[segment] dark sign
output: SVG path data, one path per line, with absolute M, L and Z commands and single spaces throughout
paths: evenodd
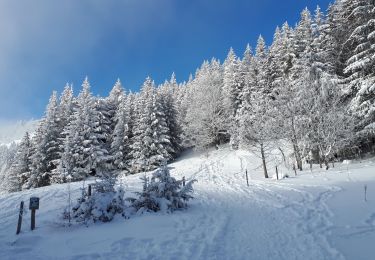
M 29 208 L 30 210 L 35 209 L 33 210 L 39 209 L 39 198 L 37 197 L 31 197 L 30 200 Z

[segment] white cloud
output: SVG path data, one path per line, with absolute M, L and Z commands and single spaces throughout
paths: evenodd
M 35 131 L 36 127 L 37 127 L 38 121 L 34 120 L 31 120 L 27 121 L 0 121 L 0 145 L 3 144 L 8 144 L 14 141 L 18 141 L 21 140 L 25 133 L 28 132 L 31 134 Z

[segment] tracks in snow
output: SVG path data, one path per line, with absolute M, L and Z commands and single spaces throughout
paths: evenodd
M 193 204 L 194 220 L 188 220 L 181 216 L 176 221 L 176 225 L 181 227 L 180 232 L 189 235 L 191 258 L 198 259 L 302 259 L 344 259 L 340 253 L 332 247 L 327 239 L 332 224 L 330 221 L 331 213 L 325 203 L 333 193 L 340 190 L 336 187 L 314 187 L 295 185 L 289 183 L 272 181 L 251 181 L 250 187 L 246 186 L 244 179 L 238 179 L 243 176 L 237 172 L 228 172 L 224 170 L 224 162 L 229 154 L 225 154 L 219 158 L 208 159 L 201 165 L 200 170 L 192 174 L 191 178 L 197 178 L 199 182 L 196 186 L 196 200 Z

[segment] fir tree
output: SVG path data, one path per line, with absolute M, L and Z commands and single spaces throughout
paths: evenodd
M 153 172 L 150 183 L 147 178 L 142 178 L 144 185 L 143 192 L 136 193 L 139 197 L 135 199 L 133 198 L 127 199 L 132 202 L 132 206 L 140 213 L 147 211 L 152 211 L 156 212 L 159 211 L 170 212 L 187 207 L 187 201 L 193 198 L 191 194 L 193 190 L 192 184 L 197 180 L 192 180 L 188 182 L 183 186 L 182 180 L 177 180 L 171 176 L 167 166 L 164 162 L 160 168 Z
M 116 124 L 113 135 L 111 146 L 111 153 L 113 157 L 112 160 L 116 169 L 123 170 L 127 173 L 130 171 L 131 159 L 131 141 L 133 137 L 133 127 L 134 127 L 132 119 L 133 111 L 134 98 L 134 94 L 129 93 L 125 98 L 123 98 L 116 112 L 115 118 Z
M 23 186 L 25 188 L 34 188 L 49 185 L 51 182 L 51 175 L 56 168 L 60 157 L 59 134 L 60 134 L 57 96 L 56 92 L 53 92 L 46 110 L 45 117 L 41 121 L 39 126 L 33 138 L 34 151 L 31 157 L 30 175 L 27 181 Z
M 82 89 L 77 99 L 77 105 L 74 111 L 70 125 L 68 127 L 68 134 L 64 143 L 64 152 L 61 159 L 60 170 L 62 176 L 71 176 L 73 180 L 81 180 L 90 175 L 95 174 L 95 167 L 98 162 L 98 157 L 97 149 L 100 149 L 98 141 L 98 137 L 95 132 L 96 128 L 98 127 L 99 117 L 96 108 L 96 103 L 90 91 L 90 86 L 87 76 L 82 85 Z
M 154 83 L 148 76 L 142 87 L 141 93 L 139 96 L 138 104 L 140 109 L 134 129 L 134 134 L 132 142 L 132 154 L 133 158 L 132 167 L 132 171 L 138 172 L 144 170 L 151 170 L 159 166 L 162 161 L 171 159 L 171 156 L 168 150 L 168 146 L 170 147 L 171 142 L 168 133 L 168 128 L 166 122 L 165 115 L 160 101 L 157 97 Z

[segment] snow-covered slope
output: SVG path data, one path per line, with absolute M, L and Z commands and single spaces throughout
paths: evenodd
M 119 217 L 110 223 L 67 227 L 60 217 L 68 199 L 68 185 L 58 185 L 6 195 L 0 196 L 0 259 L 289 259 L 373 259 L 375 249 L 372 245 L 375 237 L 375 160 L 369 160 L 347 164 L 338 164 L 333 170 L 323 171 L 316 167 L 311 171 L 302 172 L 297 176 L 280 166 L 281 174 L 288 173 L 291 177 L 283 180 L 263 179 L 258 158 L 244 151 L 230 151 L 227 147 L 205 153 L 188 153 L 170 166 L 174 176 L 198 179 L 195 185 L 195 200 L 191 201 L 189 209 L 169 214 L 147 214 L 126 219 Z M 16 237 L 15 233 L 18 207 L 21 200 L 28 201 L 30 196 L 40 196 L 42 205 L 37 213 L 37 230 L 29 231 L 30 212 L 27 212 L 22 233 Z M 139 175 L 123 178 L 122 182 L 129 193 L 142 188 Z M 71 187 L 75 199 L 79 194 L 79 189 L 84 183 L 73 183 Z M 244 169 L 248 169 L 250 179 L 249 188 L 246 184 Z M 364 185 L 367 185 L 367 202 L 364 201 Z

